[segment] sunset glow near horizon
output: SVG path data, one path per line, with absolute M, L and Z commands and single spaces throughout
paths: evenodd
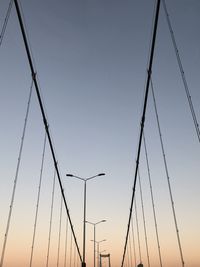
M 100 251 L 106 254 L 110 253 L 112 267 L 121 267 L 131 199 L 143 99 L 155 1 L 114 0 L 36 1 L 20 0 L 24 18 L 38 79 L 57 159 L 65 194 L 78 244 L 82 256 L 83 220 L 83 182 L 65 175 L 69 173 L 85 178 L 101 173 L 107 174 L 87 182 L 87 220 L 94 223 L 103 220 L 107 220 L 96 227 L 96 241 L 107 240 L 100 243 Z M 165 150 L 185 265 L 189 267 L 200 267 L 200 215 L 199 211 L 200 195 L 199 165 L 200 147 L 195 131 L 164 12 L 161 4 L 152 75 Z M 0 120 L 1 124 L 0 143 L 1 158 L 0 163 L 0 253 L 2 251 L 22 133 L 31 80 L 31 76 L 15 8 L 13 4 L 3 41 L 0 47 L 1 86 L 0 95 Z M 29 266 L 44 138 L 44 127 L 34 87 L 33 90 L 13 208 L 5 253 L 4 267 L 25 267 Z M 170 267 L 181 267 L 180 257 L 162 154 L 151 92 L 148 101 L 145 125 L 145 131 L 154 196 L 163 266 Z M 200 93 L 199 86 L 200 54 L 200 0 L 166 0 L 169 13 L 198 121 L 200 121 Z M 37 226 L 32 266 L 38 267 L 46 266 L 54 166 L 48 143 L 45 152 Z M 142 144 L 140 163 L 140 171 L 150 260 L 151 266 L 160 267 L 144 147 Z M 56 179 L 52 222 L 49 267 L 57 266 L 58 252 L 60 205 L 61 198 L 59 186 Z M 137 183 L 136 195 L 142 260 L 144 267 L 148 267 L 139 187 Z M 93 226 L 86 223 L 86 262 L 88 267 L 93 267 Z M 59 266 L 64 266 L 67 216 L 63 205 L 61 225 Z M 2 27 L 9 1 L 3 0 L 0 4 L 0 27 Z M 139 253 L 136 226 L 135 209 L 133 215 L 137 264 L 139 264 Z M 68 226 L 67 249 L 67 260 L 70 258 L 71 231 Z M 77 261 L 70 266 L 81 266 L 72 241 L 72 254 Z

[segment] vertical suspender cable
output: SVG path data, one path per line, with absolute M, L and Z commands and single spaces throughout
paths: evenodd
M 40 198 L 41 186 L 43 174 L 44 159 L 45 155 L 46 141 L 46 133 L 45 133 L 43 149 L 42 155 L 42 159 L 40 173 L 39 183 L 38 190 L 37 200 L 35 216 L 34 224 L 34 228 L 32 242 L 31 250 L 30 263 L 30 267 L 32 266 L 33 255 L 34 249 L 35 239 L 37 224 L 38 213 L 39 207 Z
M 52 222 L 53 212 L 54 202 L 55 188 L 55 184 L 56 170 L 54 170 L 53 180 L 52 195 L 51 200 L 51 204 L 50 219 L 49 228 L 48 243 L 47 252 L 46 267 L 48 267 L 49 263 L 49 255 L 50 251 L 51 237 Z
M 74 266 L 73 267 L 77 266 L 76 265 L 76 249 L 74 244 Z
M 132 255 L 132 250 L 131 241 L 131 237 L 129 233 L 129 243 L 130 257 L 130 265 L 131 267 L 133 262 Z
M 32 93 L 33 84 L 33 80 L 32 80 L 29 94 L 27 107 L 26 111 L 24 124 L 22 134 L 21 141 L 18 158 L 16 170 L 15 175 L 13 188 L 12 193 L 11 200 L 9 208 L 9 212 L 8 216 L 6 229 L 5 233 L 4 240 L 1 257 L 0 267 L 3 267 L 4 257 L 5 252 L 6 248 L 7 240 L 10 224 L 12 213 L 15 196 L 16 189 L 18 178 L 19 171 L 21 160 L 22 153 L 23 149 L 24 141 L 26 130 L 28 117 L 29 113 L 31 97 Z
M 175 52 L 178 64 L 182 79 L 184 85 L 185 91 L 189 105 L 193 120 L 195 128 L 199 142 L 200 142 L 200 131 L 198 122 L 196 116 L 194 108 L 192 101 L 191 95 L 189 90 L 183 67 L 179 53 L 174 34 L 170 20 L 168 11 L 167 9 L 165 0 L 162 0 L 164 10 L 171 37 Z
M 134 257 L 135 267 L 136 265 L 137 260 L 136 255 L 135 241 L 134 231 L 133 226 L 133 218 L 131 218 L 131 222 L 132 234 L 133 243 Z
M 23 22 L 19 6 L 17 0 L 14 0 L 16 10 L 17 14 L 23 39 L 28 60 L 35 88 L 39 104 L 43 120 L 44 125 L 46 132 L 50 148 L 54 164 L 58 180 L 60 189 L 63 199 L 66 211 L 68 216 L 71 229 L 73 236 L 77 249 L 79 255 L 82 262 L 82 259 L 77 241 L 70 216 L 68 207 L 64 193 L 60 173 L 59 171 L 57 162 L 53 145 L 52 140 L 49 129 L 49 127 L 44 109 L 42 101 L 38 84 L 36 74 L 36 72 L 33 65 L 33 62 L 29 47 Z
M 143 140 L 145 152 L 146 163 L 147 165 L 148 177 L 150 189 L 151 199 L 153 211 L 154 223 L 155 227 L 156 235 L 158 250 L 159 255 L 160 267 L 162 267 L 162 260 L 161 255 L 160 244 L 158 232 L 157 220 L 156 215 L 154 199 L 153 193 L 153 189 L 151 179 L 151 177 L 149 163 L 147 151 L 146 141 L 144 131 L 143 134 Z
M 72 233 L 71 231 L 70 245 L 70 256 L 69 263 L 69 267 L 72 267 Z
M 11 0 L 9 3 L 9 4 L 6 14 L 2 28 L 0 35 L 0 47 L 2 44 L 3 40 L 7 25 L 9 17 L 10 17 L 10 15 L 13 3 L 13 0 Z
M 77 254 L 77 266 L 75 267 L 79 267 L 79 261 L 78 252 Z
M 59 266 L 60 252 L 60 242 L 61 236 L 62 222 L 62 213 L 63 203 L 62 194 L 61 196 L 60 211 L 59 227 L 59 231 L 58 242 L 57 259 L 57 267 Z
M 169 174 L 166 157 L 165 154 L 164 146 L 162 136 L 161 130 L 158 113 L 155 96 L 153 87 L 153 83 L 151 79 L 151 87 L 153 98 L 154 106 L 156 117 L 159 134 L 161 146 L 163 157 L 165 169 L 167 180 L 169 192 L 170 196 L 171 204 L 173 215 L 175 226 L 177 237 L 178 244 L 180 255 L 182 266 L 183 267 L 184 267 L 184 262 L 182 248 L 179 233 L 178 226 L 175 209 L 174 204 L 174 203 L 171 186 L 169 175 Z
M 68 216 L 66 219 L 66 226 L 65 241 L 65 246 L 64 261 L 64 267 L 66 267 L 67 253 L 67 244 L 68 230 Z
M 128 255 L 127 257 L 128 253 L 128 249 L 127 247 L 126 253 L 125 262 L 125 266 L 128 267 L 129 267 L 128 262 Z
M 127 246 L 127 263 L 128 267 L 131 267 L 130 262 L 130 255 L 129 246 Z
M 145 239 L 146 251 L 147 255 L 148 267 L 150 267 L 149 251 L 148 246 L 147 232 L 146 225 L 145 217 L 144 208 L 143 196 L 142 192 L 141 179 L 140 173 L 138 168 L 139 187 L 140 191 L 141 204 L 142 208 L 143 223 L 144 229 Z
M 136 222 L 137 235 L 138 243 L 138 247 L 139 255 L 140 263 L 142 263 L 141 251 L 140 238 L 139 226 L 138 217 L 137 208 L 136 197 L 134 203 L 135 208 L 135 212 Z
M 160 0 L 157 0 L 156 10 L 155 15 L 153 31 L 151 46 L 150 52 L 149 61 L 147 72 L 147 78 L 145 90 L 145 95 L 144 100 L 143 109 L 140 127 L 140 132 L 138 144 L 137 154 L 135 171 L 134 178 L 134 182 L 132 194 L 130 210 L 128 221 L 128 225 L 127 230 L 125 242 L 123 255 L 122 260 L 121 267 L 123 267 L 125 254 L 126 250 L 129 232 L 132 212 L 134 199 L 136 186 L 137 179 L 137 175 L 140 157 L 141 145 L 143 131 L 145 120 L 146 111 L 147 103 L 149 88 L 150 81 L 152 69 L 154 53 L 156 37 L 158 21 L 160 6 Z

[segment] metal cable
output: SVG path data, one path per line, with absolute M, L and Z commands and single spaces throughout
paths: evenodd
M 136 223 L 137 235 L 138 244 L 139 258 L 141 264 L 142 261 L 141 252 L 140 237 L 139 226 L 138 217 L 137 208 L 136 197 L 134 202 L 135 212 Z
M 59 227 L 58 244 L 57 257 L 57 267 L 59 266 L 60 252 L 60 242 L 61 236 L 62 222 L 62 215 L 63 203 L 62 194 L 61 196 L 60 211 Z
M 27 34 L 26 34 L 24 25 L 20 9 L 17 0 L 14 0 L 16 10 L 17 14 L 23 39 L 27 56 L 31 72 L 32 75 L 35 88 L 37 97 L 39 103 L 40 109 L 42 115 L 43 121 L 47 136 L 54 164 L 60 189 L 63 199 L 66 211 L 69 221 L 74 240 L 77 248 L 77 250 L 81 260 L 82 262 L 82 259 L 77 241 L 74 230 L 69 211 L 64 192 L 62 184 L 61 177 L 58 167 L 58 163 L 56 159 L 55 152 L 55 151 L 50 133 L 46 114 L 45 113 L 43 103 L 42 101 L 40 92 L 36 75 L 36 72 L 33 64 L 33 60 L 30 51 L 29 44 L 27 38 Z
M 157 0 L 156 10 L 155 14 L 153 32 L 152 38 L 151 45 L 149 60 L 147 72 L 147 77 L 145 89 L 145 95 L 144 100 L 143 109 L 140 127 L 140 133 L 138 143 L 137 155 L 136 162 L 135 172 L 134 177 L 134 181 L 132 193 L 130 210 L 129 214 L 127 230 L 125 241 L 124 250 L 123 254 L 122 259 L 121 267 L 123 267 L 125 254 L 127 246 L 128 237 L 130 228 L 130 223 L 132 214 L 134 198 L 135 194 L 136 185 L 137 179 L 137 175 L 140 157 L 141 145 L 142 139 L 142 135 L 144 127 L 146 111 L 147 103 L 149 88 L 150 81 L 152 69 L 153 61 L 155 46 L 156 37 L 158 21 L 160 6 L 160 0 Z
M 145 239 L 146 251 L 147 255 L 148 267 L 150 267 L 149 251 L 148 246 L 148 240 L 147 235 L 146 222 L 145 218 L 144 205 L 143 196 L 141 182 L 141 178 L 139 168 L 138 170 L 138 177 L 139 183 L 140 195 L 141 201 L 142 211 L 143 223 L 144 229 Z
M 50 251 L 51 237 L 52 223 L 53 211 L 54 203 L 55 187 L 55 186 L 56 170 L 54 170 L 53 182 L 52 193 L 51 202 L 50 217 L 49 228 L 48 243 L 47 254 L 46 267 L 48 267 L 49 263 L 49 255 Z
M 76 267 L 76 254 L 75 243 L 74 246 L 74 267 Z
M 131 218 L 131 222 L 132 234 L 133 243 L 134 257 L 135 266 L 136 266 L 137 258 L 136 257 L 136 253 L 135 240 L 134 232 L 133 223 L 133 218 Z
M 77 266 L 75 267 L 79 267 L 80 266 L 79 263 L 80 265 L 79 261 L 78 252 L 77 255 Z
M 164 163 L 167 180 L 167 181 L 169 192 L 171 203 L 172 210 L 175 226 L 177 237 L 178 244 L 180 255 L 182 267 L 184 267 L 184 262 L 182 248 L 179 233 L 178 226 L 175 209 L 173 197 L 170 180 L 166 157 L 165 152 L 162 135 L 161 130 L 158 113 L 155 96 L 154 92 L 153 83 L 151 79 L 151 88 L 153 99 L 154 106 L 156 117 L 157 124 L 158 128 L 160 141 L 161 145 L 162 152 Z
M 162 0 L 164 10 L 166 17 L 167 22 L 169 29 L 172 41 L 176 56 L 179 68 L 183 83 L 185 91 L 190 109 L 192 116 L 195 128 L 199 142 L 200 142 L 200 131 L 198 122 L 196 116 L 193 104 L 192 99 L 188 86 L 185 74 L 179 52 L 172 27 L 167 8 L 165 0 Z
M 130 257 L 130 265 L 131 267 L 133 262 L 132 255 L 132 248 L 131 244 L 130 233 L 129 235 L 129 243 Z
M 130 262 L 130 255 L 129 246 L 127 246 L 127 263 L 128 267 L 131 267 Z
M 70 256 L 69 267 L 71 267 L 72 263 L 72 233 L 71 231 L 70 245 Z
M 153 193 L 153 189 L 151 179 L 150 169 L 148 156 L 146 142 L 145 134 L 143 131 L 143 141 L 145 153 L 146 162 L 147 166 L 148 176 L 149 184 L 150 188 L 151 200 L 153 211 L 154 223 L 156 234 L 156 238 L 157 242 L 158 250 L 159 257 L 160 267 L 162 267 L 162 261 L 160 245 L 158 230 L 156 214 L 155 207 L 155 205 Z
M 46 144 L 46 134 L 45 132 L 44 142 L 43 146 L 42 157 L 40 173 L 39 182 L 37 198 L 36 208 L 34 224 L 34 227 L 32 241 L 31 251 L 30 262 L 30 267 L 32 266 L 33 255 L 34 249 L 35 239 L 37 224 L 38 213 L 40 200 L 41 186 L 43 174 L 43 170 L 45 154 Z
M 66 267 L 67 253 L 67 244 L 68 230 L 68 216 L 66 219 L 66 226 L 65 241 L 65 247 L 64 262 L 64 267 Z
M 6 247 L 10 224 L 12 213 L 15 196 L 17 183 L 18 179 L 19 170 L 20 166 L 22 153 L 23 149 L 25 135 L 26 131 L 27 123 L 29 112 L 31 99 L 32 93 L 33 83 L 33 79 L 31 82 L 30 90 L 28 98 L 28 103 L 27 105 L 25 117 L 21 140 L 19 152 L 18 157 L 16 170 L 14 179 L 14 183 L 12 193 L 11 200 L 9 208 L 9 212 L 7 222 L 6 228 L 3 245 L 1 257 L 0 267 L 3 267 L 4 258 Z
M 3 40 L 7 25 L 10 15 L 13 3 L 13 0 L 11 0 L 9 3 L 9 4 L 6 14 L 2 28 L 0 35 L 0 47 L 2 44 Z

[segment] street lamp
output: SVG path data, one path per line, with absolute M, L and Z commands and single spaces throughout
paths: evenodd
M 72 174 L 66 174 L 66 176 L 76 178 L 80 180 L 84 181 L 84 211 L 83 228 L 83 256 L 82 267 L 86 267 L 85 258 L 85 243 L 86 231 L 85 227 L 86 221 L 86 185 L 87 181 L 96 178 L 94 177 L 103 176 L 106 174 L 104 173 L 99 173 L 99 174 L 87 178 L 83 178 Z
M 99 243 L 106 241 L 106 239 L 104 239 L 99 241 L 91 240 L 92 241 L 95 243 L 97 243 L 97 248 L 98 262 L 98 267 L 100 267 L 100 264 L 99 253 L 100 255 L 99 250 Z
M 106 220 L 103 220 L 99 221 L 95 223 L 87 221 L 85 222 L 88 223 L 94 226 L 94 267 L 96 266 L 96 254 L 95 256 L 96 252 L 95 254 L 96 250 L 95 249 L 96 235 L 96 225 L 102 223 L 102 222 L 106 222 Z

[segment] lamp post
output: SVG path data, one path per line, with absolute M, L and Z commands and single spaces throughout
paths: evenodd
M 102 239 L 104 240 L 97 241 L 91 240 L 92 241 L 95 243 L 97 243 L 97 248 L 98 262 L 98 267 L 100 267 L 100 264 L 99 253 L 100 255 L 99 250 L 99 243 L 106 241 L 106 239 Z
M 88 223 L 94 226 L 94 267 L 96 266 L 96 254 L 95 256 L 96 252 L 95 248 L 96 236 L 96 225 L 102 223 L 102 222 L 106 222 L 106 220 L 103 220 L 99 221 L 95 223 L 87 221 L 85 222 Z
M 83 254 L 82 267 L 86 267 L 85 258 L 85 249 L 86 237 L 85 239 L 86 235 L 86 226 L 85 228 L 86 220 L 86 187 L 87 181 L 95 178 L 99 176 L 102 176 L 106 174 L 104 173 L 100 173 L 98 174 L 87 178 L 83 178 L 72 174 L 66 174 L 66 176 L 76 178 L 83 181 L 84 183 L 84 210 L 83 227 Z

